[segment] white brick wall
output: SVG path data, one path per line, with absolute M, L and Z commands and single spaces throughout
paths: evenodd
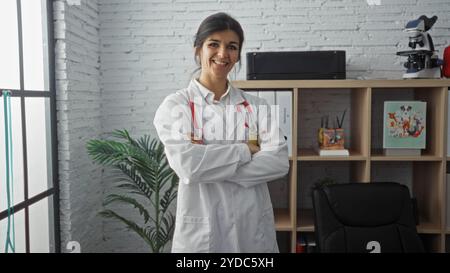
M 195 68 L 192 45 L 195 32 L 202 19 L 214 12 L 225 10 L 241 22 L 245 32 L 246 39 L 243 50 L 242 68 L 237 74 L 236 79 L 245 79 L 245 53 L 250 51 L 289 50 L 347 50 L 347 78 L 400 78 L 403 71 L 404 58 L 395 56 L 395 52 L 407 48 L 408 37 L 401 31 L 406 22 L 423 14 L 430 16 L 437 15 L 439 19 L 431 31 L 435 46 L 442 56 L 443 47 L 450 44 L 450 5 L 448 0 L 381 0 L 380 6 L 369 6 L 365 0 L 311 0 L 307 1 L 281 0 L 171 0 L 81 0 L 81 6 L 67 6 L 63 0 L 55 1 L 55 35 L 57 39 L 58 111 L 60 135 L 60 154 L 65 161 L 61 162 L 62 184 L 71 188 L 87 184 L 91 187 L 98 186 L 102 178 L 98 169 L 91 165 L 84 151 L 84 142 L 88 139 L 119 128 L 126 128 L 135 136 L 147 133 L 155 136 L 152 120 L 157 107 L 168 94 L 186 86 Z M 100 229 L 89 240 L 100 234 L 106 237 L 103 251 L 147 251 L 140 241 L 122 229 L 108 224 L 103 234 Z M 82 233 L 86 226 L 70 221 L 71 208 L 81 209 L 81 199 L 96 208 L 100 208 L 95 191 L 90 190 L 86 197 L 72 197 L 68 204 L 72 207 L 62 208 L 67 215 L 67 237 L 74 237 L 72 230 Z M 311 135 L 310 143 L 316 138 Z
M 237 79 L 245 79 L 245 53 L 249 51 L 284 50 L 321 50 L 336 49 L 347 50 L 347 78 L 398 78 L 402 75 L 404 58 L 395 56 L 395 52 L 406 48 L 408 40 L 402 30 L 407 21 L 416 18 L 422 14 L 437 15 L 439 19 L 431 32 L 436 48 L 442 53 L 444 46 L 450 44 L 450 3 L 444 0 L 397 0 L 391 1 L 381 0 L 381 6 L 369 6 L 365 0 L 352 0 L 330 1 L 321 0 L 301 1 L 275 1 L 263 0 L 241 1 L 237 0 L 221 1 L 208 0 L 140 1 L 131 0 L 116 1 L 100 0 L 102 83 L 104 94 L 111 93 L 110 98 L 103 106 L 116 114 L 105 120 L 104 129 L 111 130 L 124 121 L 132 131 L 140 134 L 146 132 L 155 133 L 151 123 L 155 110 L 165 96 L 175 90 L 186 86 L 194 67 L 192 46 L 194 33 L 202 19 L 213 12 L 226 11 L 240 21 L 244 29 L 246 38 L 243 51 L 242 68 L 237 75 Z M 125 99 L 114 99 L 117 91 L 128 93 L 130 99 L 139 91 L 141 96 L 135 107 L 123 104 Z
M 100 88 L 100 65 L 99 61 L 100 53 L 98 8 L 97 1 L 82 1 L 83 5 L 68 5 L 62 0 L 58 0 L 53 3 L 54 11 L 55 28 L 54 32 L 55 40 L 58 141 L 60 192 L 60 206 L 62 251 L 65 251 L 65 247 L 68 241 L 78 241 L 81 245 L 81 251 L 86 252 L 102 251 L 101 245 L 103 235 L 101 218 L 95 214 L 101 209 L 102 193 L 101 170 L 91 164 L 85 148 L 85 141 L 101 134 L 101 121 L 102 123 Z

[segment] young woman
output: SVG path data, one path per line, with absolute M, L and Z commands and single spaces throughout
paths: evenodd
M 177 200 L 176 221 L 172 248 L 172 252 L 278 252 L 273 213 L 267 182 L 286 175 L 289 169 L 287 146 L 276 123 L 270 113 L 270 108 L 265 101 L 233 87 L 228 80 L 228 75 L 240 58 L 244 37 L 243 30 L 237 21 L 225 13 L 217 13 L 206 18 L 201 24 L 195 37 L 194 47 L 196 60 L 200 66 L 200 76 L 191 80 L 188 87 L 166 97 L 156 112 L 154 123 L 159 136 L 164 145 L 169 164 L 180 178 Z

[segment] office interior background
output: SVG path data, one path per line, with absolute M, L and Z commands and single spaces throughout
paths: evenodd
M 241 67 L 232 73 L 232 80 L 246 80 L 246 52 L 271 51 L 345 50 L 347 79 L 400 79 L 404 71 L 404 57 L 396 56 L 395 52 L 408 49 L 408 37 L 403 31 L 406 23 L 424 14 L 430 17 L 435 15 L 439 18 L 430 32 L 440 58 L 445 47 L 450 46 L 450 0 L 279 0 L 54 0 L 1 0 L 0 5 L 0 88 L 14 91 L 11 99 L 13 118 L 13 136 L 14 152 L 14 205 L 18 205 L 15 214 L 15 240 L 16 252 L 71 252 L 66 247 L 69 242 L 78 242 L 82 252 L 148 252 L 149 248 L 141 238 L 118 222 L 100 217 L 97 213 L 103 209 L 102 200 L 112 187 L 106 170 L 93 163 L 86 150 L 86 142 L 117 129 L 127 129 L 134 137 L 146 134 L 157 137 L 152 123 L 156 109 L 167 95 L 187 86 L 196 67 L 193 52 L 193 37 L 201 21 L 210 14 L 221 11 L 229 13 L 241 23 L 245 34 Z M 7 222 L 5 188 L 3 183 L 0 187 L 0 246 L 4 247 Z M 274 206 L 285 206 L 286 183 L 281 182 L 270 185 Z M 131 208 L 118 206 L 116 210 L 136 219 L 141 217 Z M 0 169 L 4 178 L 5 169 L 4 146 L 0 143 Z M 392 178 L 404 175 L 401 163 Z M 56 120 L 53 127 L 50 121 L 52 116 Z M 3 105 L 0 116 L 3 121 Z M 6 138 L 2 131 L 0 139 Z M 53 99 L 55 108 L 50 107 Z

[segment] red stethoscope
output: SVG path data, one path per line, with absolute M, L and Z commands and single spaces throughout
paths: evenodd
M 191 113 L 192 119 L 191 130 L 192 128 L 191 135 L 191 136 L 196 144 L 204 144 L 203 135 L 203 128 L 199 126 L 195 117 L 195 103 L 191 100 L 189 100 L 189 105 Z M 236 106 L 236 111 L 240 113 L 241 112 L 242 112 L 241 106 L 243 106 L 245 111 L 245 119 L 244 123 L 245 135 L 245 140 L 249 140 L 249 126 L 250 114 L 254 112 L 253 111 L 249 103 L 245 100 L 243 102 L 237 105 Z

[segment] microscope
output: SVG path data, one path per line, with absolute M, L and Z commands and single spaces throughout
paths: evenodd
M 412 49 L 395 53 L 400 56 L 407 56 L 408 60 L 403 66 L 408 70 L 403 74 L 403 78 L 407 79 L 412 78 L 440 78 L 441 74 L 440 67 L 443 63 L 443 61 L 439 59 L 435 51 L 433 42 L 431 37 L 427 32 L 435 23 L 437 19 L 437 15 L 430 18 L 422 14 L 418 19 L 410 21 L 406 24 L 405 31 L 409 37 L 409 41 L 408 46 Z

